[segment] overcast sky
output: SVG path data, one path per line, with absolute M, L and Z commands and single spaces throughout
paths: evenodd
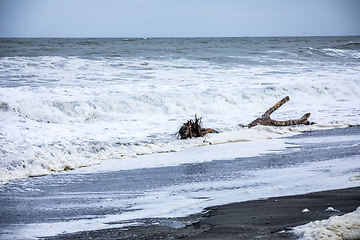
M 360 35 L 360 0 L 206 0 L 0 0 L 0 37 L 232 37 L 255 36 L 312 36 L 347 35 Z

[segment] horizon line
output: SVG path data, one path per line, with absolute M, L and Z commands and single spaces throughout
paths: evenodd
M 360 37 L 360 33 L 359 35 L 285 35 L 263 36 L 157 36 L 145 37 L 147 36 L 138 37 L 132 36 L 134 37 L 120 37 L 110 36 L 106 37 L 102 36 L 97 37 L 91 36 L 93 37 L 85 36 L 80 37 L 62 36 L 36 36 L 38 37 L 30 36 L 21 36 L 23 37 L 17 36 L 18 37 L 10 36 L 0 36 L 0 39 L 11 39 L 9 38 L 15 39 L 26 38 L 31 39 L 29 38 L 36 39 L 34 38 L 53 39 L 60 39 L 64 38 L 71 39 L 77 38 L 79 39 L 83 38 L 90 39 L 88 38 L 99 39 L 104 38 L 113 39 L 147 39 L 174 38 L 278 38 L 285 37 L 283 38 L 295 37 L 293 38 L 300 37 Z

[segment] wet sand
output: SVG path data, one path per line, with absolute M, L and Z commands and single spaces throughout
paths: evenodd
M 62 235 L 50 238 L 48 239 L 266 239 L 297 239 L 297 237 L 290 231 L 292 227 L 302 225 L 312 221 L 326 219 L 335 215 L 342 215 L 349 212 L 355 211 L 360 205 L 360 187 L 337 190 L 312 193 L 300 195 L 280 197 L 244 202 L 236 203 L 208 208 L 204 212 L 184 218 L 164 219 L 142 219 L 142 225 L 123 228 L 118 228 Z M 339 211 L 325 211 L 328 207 L 332 207 Z M 183 227 L 174 227 L 174 222 L 178 224 L 182 223 Z M 304 209 L 308 209 L 308 212 L 303 212 Z
M 184 164 L 177 166 L 121 171 L 97 172 L 86 174 L 77 173 L 55 174 L 43 177 L 25 179 L 12 182 L 3 186 L 0 198 L 0 239 L 28 239 L 43 236 L 64 233 L 46 239 L 297 239 L 289 229 L 316 220 L 327 219 L 331 216 L 353 212 L 360 204 L 359 165 L 355 165 L 343 172 L 349 179 L 344 179 L 346 185 L 330 182 L 315 176 L 332 170 L 321 168 L 321 172 L 313 171 L 315 177 L 307 178 L 308 174 L 300 173 L 301 177 L 288 179 L 297 179 L 301 182 L 293 181 L 289 184 L 284 184 L 284 191 L 274 192 L 259 195 L 247 199 L 257 199 L 262 196 L 278 196 L 280 197 L 245 202 L 242 191 L 236 191 L 239 195 L 225 195 L 232 201 L 220 201 L 216 203 L 207 200 L 212 196 L 198 192 L 191 197 L 205 198 L 206 206 L 212 206 L 199 213 L 181 218 L 150 218 L 157 215 L 154 209 L 147 219 L 134 219 L 130 217 L 125 220 L 106 220 L 107 216 L 134 212 L 137 217 L 136 211 L 141 211 L 144 204 L 136 199 L 155 189 L 172 189 L 172 186 L 186 186 L 190 183 L 235 180 L 240 179 L 239 186 L 244 180 L 242 173 L 248 171 L 295 167 L 302 164 L 308 164 L 336 159 L 340 162 L 349 158 L 356 160 L 360 159 L 359 150 L 360 126 L 346 128 L 312 131 L 286 138 L 289 143 L 287 148 L 280 152 L 270 153 L 258 156 L 208 162 L 197 164 Z M 342 188 L 353 187 L 352 188 L 290 196 L 283 196 L 287 193 L 292 194 L 315 191 L 319 189 Z M 162 209 L 173 198 L 162 198 L 159 202 L 155 202 L 156 209 Z M 264 178 L 264 183 L 257 186 L 266 188 L 266 170 L 256 178 Z M 97 230 L 87 230 L 100 228 L 86 226 L 90 223 L 109 229 Z M 330 206 L 340 211 L 338 212 L 324 211 Z M 126 208 L 139 202 L 138 209 Z M 177 190 L 178 196 L 182 196 L 180 191 L 188 189 L 182 187 Z M 218 204 L 237 201 L 238 203 L 214 206 Z M 313 185 L 305 190 L 301 190 L 304 186 Z M 87 220 L 90 215 L 90 221 L 77 221 L 83 219 Z M 302 212 L 306 207 L 310 212 Z M 299 183 L 300 191 L 295 189 Z M 84 231 L 74 233 L 71 231 Z M 5 234 L 2 238 L 1 233 Z

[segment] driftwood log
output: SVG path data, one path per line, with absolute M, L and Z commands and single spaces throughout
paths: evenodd
M 271 119 L 270 115 L 280 107 L 291 99 L 287 96 L 266 111 L 261 117 L 256 119 L 248 125 L 248 129 L 257 125 L 279 126 L 288 126 L 301 124 L 308 125 L 314 124 L 314 123 L 307 120 L 309 118 L 310 114 L 311 113 L 307 113 L 299 119 L 292 119 L 284 121 L 279 121 Z
M 202 125 L 201 118 L 197 118 L 197 117 L 195 114 L 195 118 L 193 121 L 192 119 L 183 124 L 177 134 L 182 139 L 197 137 L 201 137 L 208 133 L 217 133 L 217 131 L 213 129 L 209 128 L 203 128 Z
M 261 117 L 256 119 L 247 126 L 249 128 L 253 127 L 257 125 L 280 126 L 288 126 L 301 124 L 308 125 L 315 124 L 309 121 L 310 113 L 307 113 L 299 119 L 292 119 L 284 121 L 280 121 L 271 119 L 270 115 L 280 107 L 291 99 L 287 96 L 266 111 Z M 202 137 L 208 133 L 219 133 L 215 130 L 210 128 L 203 128 L 201 118 L 198 119 L 196 115 L 194 120 L 191 119 L 182 125 L 180 129 L 176 134 L 182 139 L 197 137 Z

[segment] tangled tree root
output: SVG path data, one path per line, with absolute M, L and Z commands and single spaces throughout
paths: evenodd
M 187 121 L 187 122 L 183 124 L 177 134 L 182 139 L 197 137 L 201 137 L 208 133 L 218 133 L 216 130 L 208 128 L 203 128 L 202 125 L 201 118 L 197 118 L 196 114 L 194 120 L 191 119 Z

